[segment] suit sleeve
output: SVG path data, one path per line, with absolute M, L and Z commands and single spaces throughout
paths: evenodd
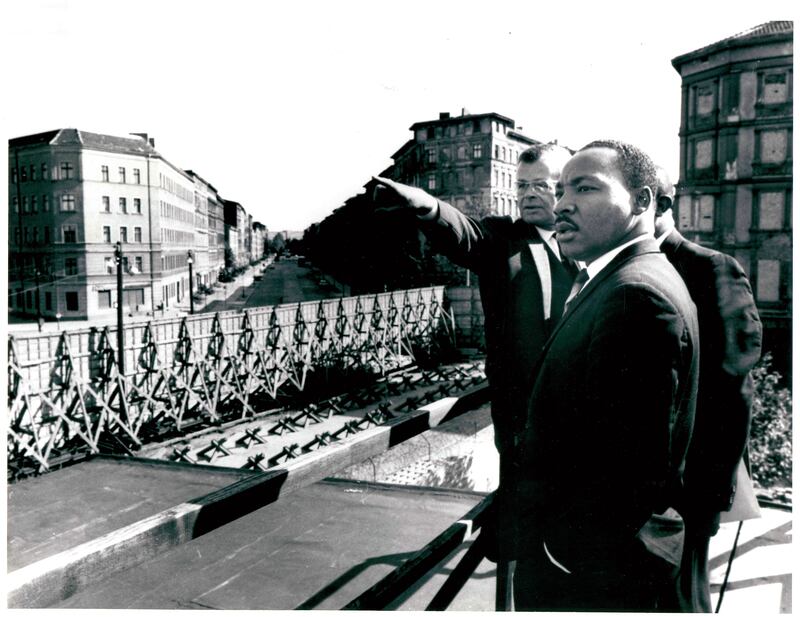
M 587 354 L 588 362 L 584 380 L 586 391 L 584 402 L 586 426 L 581 428 L 579 450 L 585 458 L 582 465 L 592 470 L 591 477 L 581 477 L 574 488 L 568 505 L 556 510 L 555 520 L 548 521 L 544 541 L 555 558 L 570 568 L 593 567 L 616 557 L 615 551 L 629 543 L 651 514 L 666 507 L 666 496 L 685 454 L 691 428 L 697 379 L 697 360 L 694 339 L 682 313 L 661 295 L 646 287 L 628 285 L 616 289 L 606 297 L 596 314 L 600 317 L 593 325 Z M 693 307 L 689 307 L 689 319 L 694 319 Z
M 455 208 L 444 202 L 438 200 L 439 210 L 437 218 L 429 222 L 424 222 L 421 228 L 423 232 L 430 241 L 434 250 L 439 253 L 444 255 L 456 264 L 477 272 L 485 262 L 485 255 L 494 236 L 493 228 L 498 221 L 494 221 L 490 218 L 479 221 L 465 215 Z
M 688 502 L 685 507 L 707 515 L 730 509 L 736 488 L 736 471 L 746 446 L 751 418 L 753 382 L 749 372 L 760 358 L 762 328 L 749 282 L 737 261 L 728 255 L 718 254 L 714 260 L 714 279 L 716 295 L 716 321 L 706 320 L 706 324 L 714 323 L 719 332 L 700 332 L 701 337 L 711 337 L 712 348 L 706 340 L 702 342 L 705 358 L 701 357 L 701 407 L 698 411 L 695 441 L 692 446 L 687 464 L 686 483 Z M 712 360 L 712 366 L 703 364 Z

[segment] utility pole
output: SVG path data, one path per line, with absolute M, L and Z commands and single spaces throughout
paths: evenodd
M 117 268 L 117 336 L 118 358 L 118 368 L 119 374 L 124 376 L 125 370 L 123 316 L 123 266 L 122 247 L 121 242 L 118 241 L 115 246 L 114 254 Z

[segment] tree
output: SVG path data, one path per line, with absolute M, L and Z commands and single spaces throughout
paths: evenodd
M 284 237 L 282 233 L 278 232 L 272 239 L 270 242 L 270 251 L 274 253 L 279 254 L 283 252 L 286 246 L 286 242 Z
M 772 355 L 767 352 L 752 371 L 754 383 L 751 430 L 749 443 L 751 474 L 756 484 L 763 488 L 776 488 L 791 487 L 792 483 L 792 409 L 791 394 L 788 388 L 780 386 L 782 375 L 771 370 Z

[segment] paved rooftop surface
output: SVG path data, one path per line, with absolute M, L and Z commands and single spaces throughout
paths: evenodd
M 292 493 L 272 504 L 146 562 L 98 582 L 59 603 L 51 608 L 224 609 L 290 609 L 310 599 L 317 609 L 339 609 L 408 558 L 475 506 L 482 493 L 352 481 L 323 481 Z M 247 472 L 97 459 L 9 486 L 8 566 L 11 570 L 232 482 Z M 758 615 L 791 613 L 792 545 L 792 513 L 763 507 L 761 518 L 744 522 L 721 612 Z M 494 610 L 495 565 L 485 560 L 450 607 L 454 610 Z M 455 553 L 391 608 L 423 610 L 461 556 Z M 713 540 L 711 549 L 712 587 L 715 603 L 738 525 L 727 522 Z M 480 455 L 481 448 L 490 447 L 490 428 L 480 430 L 469 455 L 449 446 L 432 454 L 432 459 Z M 394 477 L 419 475 L 393 471 Z

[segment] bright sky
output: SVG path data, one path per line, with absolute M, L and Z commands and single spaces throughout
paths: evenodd
M 669 60 L 769 20 L 793 18 L 795 9 L 789 0 L 629 2 L 552 2 L 553 9 L 533 0 L 275 1 L 237 0 L 29 0 L 3 3 L 3 124 L 7 138 L 66 127 L 107 134 L 149 133 L 161 154 L 175 165 L 195 170 L 229 199 L 238 201 L 271 231 L 300 230 L 321 219 L 391 163 L 390 156 L 411 136 L 411 123 L 437 118 L 440 111 L 481 113 L 496 112 L 514 119 L 531 137 L 577 147 L 595 138 L 614 137 L 638 144 L 677 175 L 681 82 Z

